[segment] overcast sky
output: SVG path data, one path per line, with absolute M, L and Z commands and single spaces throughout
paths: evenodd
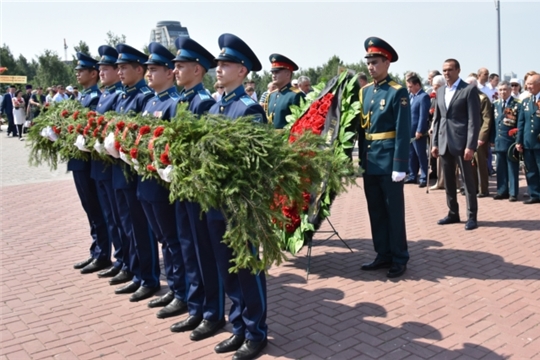
M 161 20 L 177 20 L 188 29 L 190 36 L 214 54 L 219 53 L 217 41 L 220 34 L 227 32 L 238 35 L 250 45 L 267 71 L 269 67 L 268 55 L 275 52 L 288 56 L 302 68 L 320 66 L 335 54 L 347 63 L 360 61 L 365 53 L 363 43 L 368 36 L 378 36 L 389 42 L 399 54 L 399 61 L 391 66 L 391 72 L 402 73 L 409 70 L 417 71 L 424 77 L 429 69 L 441 69 L 444 59 L 452 57 L 458 59 L 462 66 L 462 78 L 484 66 L 492 72 L 498 72 L 497 51 L 497 20 L 494 0 L 470 1 L 423 1 L 289 2 L 264 2 L 255 0 L 243 2 L 183 2 L 117 2 L 107 1 L 33 2 L 1 0 L 1 43 L 8 45 L 15 56 L 22 54 L 28 58 L 34 58 L 46 49 L 55 51 L 64 58 L 63 41 L 67 41 L 69 59 L 73 52 L 73 46 L 83 39 L 96 56 L 98 46 L 104 44 L 107 31 L 126 35 L 128 44 L 140 49 L 149 42 L 150 30 Z M 501 0 L 502 55 L 502 74 L 514 71 L 521 79 L 528 70 L 540 71 L 540 39 L 539 34 L 540 0 L 526 1 Z M 536 35 L 536 42 L 529 40 Z

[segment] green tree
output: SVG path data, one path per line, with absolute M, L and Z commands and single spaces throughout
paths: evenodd
M 38 67 L 38 63 L 34 60 L 33 60 L 29 63 L 25 57 L 21 54 L 17 60 L 16 61 L 16 66 L 22 74 L 26 75 L 27 77 L 27 83 L 32 84 L 35 78 L 37 71 Z
M 67 85 L 76 83 L 76 80 L 73 67 L 65 64 L 58 55 L 57 53 L 50 50 L 45 50 L 38 58 L 38 66 L 35 78 L 36 85 L 45 87 L 58 84 Z
M 20 69 L 9 47 L 5 43 L 0 49 L 0 66 L 9 68 L 8 70 L 2 74 L 7 75 L 22 75 L 22 76 L 26 75 L 24 69 Z
M 108 31 L 106 35 L 106 44 L 113 47 L 116 47 L 116 45 L 122 43 L 126 43 L 126 37 L 124 34 L 118 35 L 117 35 L 111 31 Z

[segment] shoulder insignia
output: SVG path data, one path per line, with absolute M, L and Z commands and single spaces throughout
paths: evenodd
M 267 94 L 269 95 L 278 91 L 278 89 L 276 89 L 271 91 Z
M 518 98 L 514 98 L 513 100 L 518 103 L 520 104 L 522 101 L 522 100 Z
M 92 91 L 90 95 L 91 98 L 94 98 L 100 95 L 98 93 L 97 91 Z
M 201 100 L 204 101 L 209 100 L 211 97 L 206 90 L 207 89 L 203 89 L 199 91 L 198 90 L 198 94 Z
M 480 92 L 479 91 L 479 96 L 482 101 L 484 98 L 488 98 L 487 97 L 484 93 Z
M 242 96 L 241 95 L 240 100 L 248 107 L 257 104 L 249 95 L 246 94 Z
M 124 91 L 120 88 L 116 89 L 115 93 L 118 94 L 122 94 L 123 92 Z
M 144 86 L 140 88 L 141 93 L 146 94 L 144 95 L 152 94 L 153 92 L 148 86 Z
M 178 101 L 180 99 L 180 95 L 176 92 L 171 93 L 169 94 L 170 98 L 176 101 Z
M 288 89 L 291 91 L 297 93 L 301 92 L 301 90 L 295 87 L 292 86 Z
M 395 89 L 398 90 L 402 88 L 402 85 L 399 84 L 392 80 L 388 82 L 389 86 L 390 86 Z

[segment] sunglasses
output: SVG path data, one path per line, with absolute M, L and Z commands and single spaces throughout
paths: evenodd
M 520 85 L 518 84 L 511 84 L 511 87 L 517 87 Z

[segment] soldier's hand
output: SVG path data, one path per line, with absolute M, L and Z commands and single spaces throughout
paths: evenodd
M 415 135 L 415 137 L 417 140 L 421 138 L 422 137 L 422 133 L 418 132 L 416 132 Z
M 434 158 L 438 158 L 439 154 L 438 147 L 432 147 L 431 152 L 431 153 Z
M 523 146 L 520 144 L 516 144 L 516 148 L 519 152 L 523 152 Z
M 464 153 L 463 157 L 465 161 L 469 161 L 472 160 L 474 154 L 474 150 L 467 148 L 466 148 L 464 152 Z

